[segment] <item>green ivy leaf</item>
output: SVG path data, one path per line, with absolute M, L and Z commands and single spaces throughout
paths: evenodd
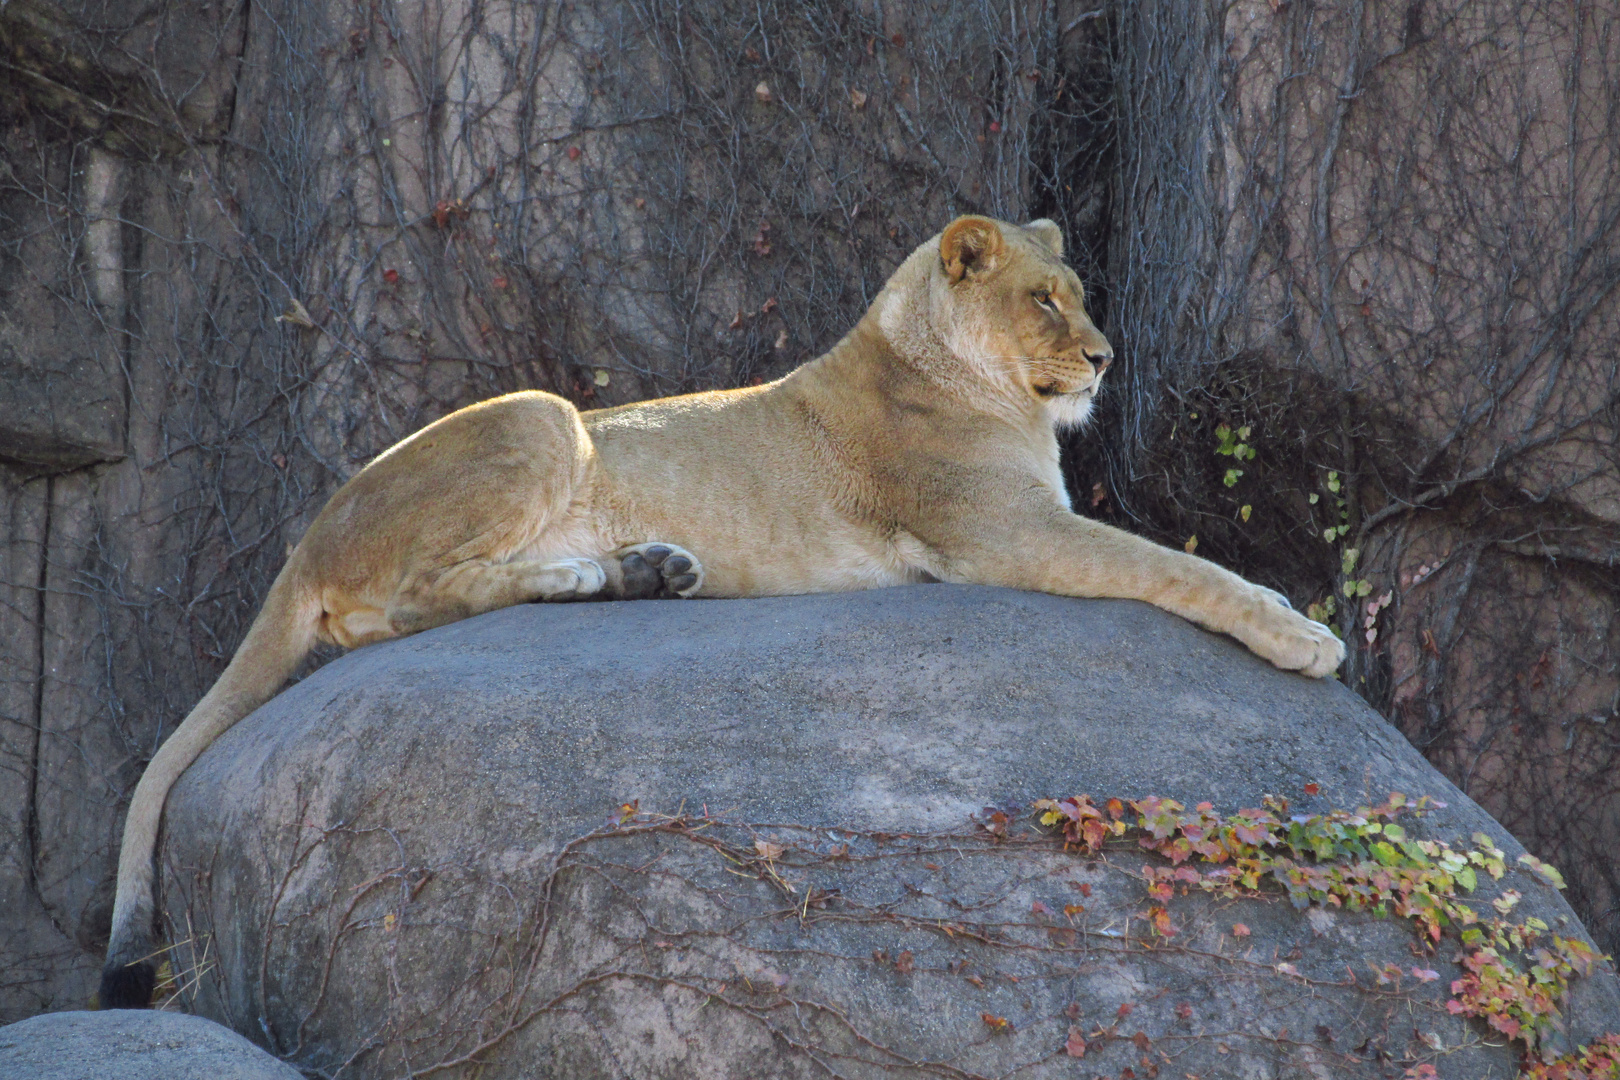
M 1554 867 L 1527 853 L 1519 857 L 1518 862 L 1526 867 L 1537 877 L 1545 883 L 1561 890 L 1566 888 L 1566 883 L 1561 873 Z

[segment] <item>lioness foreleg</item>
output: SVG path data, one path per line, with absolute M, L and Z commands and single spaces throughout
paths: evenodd
M 959 530 L 940 547 L 949 560 L 947 579 L 999 585 L 1080 597 L 1108 597 L 1143 600 L 1213 631 L 1229 634 L 1275 666 L 1319 678 L 1334 672 L 1344 658 L 1344 646 L 1327 627 L 1295 612 L 1279 594 L 1201 558 L 1163 546 L 1051 505 L 1018 506 L 1016 501 L 994 520 L 978 520 L 975 530 Z

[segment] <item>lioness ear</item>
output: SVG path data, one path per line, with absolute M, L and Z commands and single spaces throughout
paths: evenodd
M 1057 224 L 1049 219 L 1042 218 L 1029 222 L 1024 228 L 1060 258 L 1063 254 L 1063 236 L 1061 230 Z
M 975 216 L 964 216 L 955 220 L 945 229 L 940 242 L 940 254 L 949 280 L 954 284 L 960 282 L 969 272 L 980 272 L 988 268 L 1003 249 L 1004 243 L 998 224 L 991 219 Z

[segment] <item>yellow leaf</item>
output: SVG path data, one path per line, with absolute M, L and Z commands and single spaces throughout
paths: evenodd
M 290 299 L 287 307 L 277 319 L 307 329 L 317 329 L 316 325 L 305 307 L 296 297 Z

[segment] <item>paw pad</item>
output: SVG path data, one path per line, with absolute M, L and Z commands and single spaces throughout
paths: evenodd
M 688 552 L 673 545 L 658 543 L 630 546 L 615 553 L 620 560 L 623 581 L 620 594 L 624 599 L 644 599 L 662 596 L 689 597 L 700 588 L 703 578 L 702 565 Z

